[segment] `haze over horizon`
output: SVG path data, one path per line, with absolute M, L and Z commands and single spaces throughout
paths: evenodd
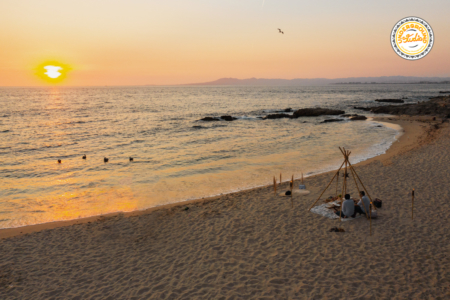
M 212 3 L 206 0 L 186 1 L 174 0 L 159 2 L 138 0 L 126 1 L 63 2 L 54 0 L 33 1 L 29 0 L 19 1 L 5 0 L 0 3 L 1 18 L 0 47 L 0 86 L 41 86 L 47 84 L 34 74 L 36 67 L 46 61 L 57 61 L 70 66 L 72 70 L 59 85 L 70 86 L 127 85 L 169 85 L 207 82 L 223 78 L 336 78 L 392 76 L 450 77 L 450 63 L 448 59 L 450 27 L 446 13 L 450 8 L 450 2 L 441 0 L 431 1 L 425 5 L 419 1 L 391 1 L 365 2 L 353 0 L 312 2 L 287 0 L 281 1 L 245 1 L 231 0 Z M 390 32 L 397 21 L 408 16 L 422 17 L 432 26 L 436 39 L 432 51 L 424 58 L 417 61 L 408 61 L 401 58 L 392 50 L 389 40 Z M 280 34 L 276 28 L 281 28 L 285 34 Z

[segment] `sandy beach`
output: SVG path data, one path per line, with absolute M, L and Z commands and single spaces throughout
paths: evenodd
M 332 177 L 332 172 L 307 178 L 305 184 L 311 192 L 308 196 L 294 196 L 292 209 L 290 198 L 275 195 L 271 186 L 139 212 L 106 216 L 66 222 L 58 222 L 0 231 L 0 299 L 344 299 L 442 299 L 450 297 L 450 266 L 448 238 L 450 227 L 447 217 L 450 208 L 448 186 L 450 182 L 448 150 L 450 143 L 448 122 L 434 121 L 429 117 L 390 117 L 377 120 L 399 124 L 406 133 L 384 154 L 354 166 L 372 196 L 384 200 L 378 218 L 372 221 L 373 236 L 369 236 L 369 221 L 363 218 L 341 223 L 312 213 L 308 209 Z M 414 221 L 411 219 L 411 188 L 416 190 Z M 345 233 L 329 232 L 330 228 L 341 225 Z M 287 190 L 289 185 L 286 181 L 278 191 Z M 350 193 L 356 197 L 356 189 L 350 184 Z M 324 197 L 334 194 L 330 190 Z

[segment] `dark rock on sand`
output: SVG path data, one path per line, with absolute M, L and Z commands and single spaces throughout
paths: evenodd
M 378 102 L 391 103 L 404 103 L 404 100 L 400 99 L 378 99 L 374 101 Z
M 294 112 L 293 116 L 294 118 L 303 117 L 314 117 L 324 115 L 338 115 L 345 114 L 345 111 L 332 109 L 318 108 L 303 108 L 305 109 L 300 109 Z
M 349 119 L 352 121 L 362 120 L 366 120 L 368 118 L 365 116 L 360 115 L 352 117 Z
M 339 116 L 343 117 L 354 117 L 359 115 L 357 114 L 343 114 Z
M 223 120 L 228 121 L 232 121 L 238 119 L 231 116 L 221 116 L 220 118 Z

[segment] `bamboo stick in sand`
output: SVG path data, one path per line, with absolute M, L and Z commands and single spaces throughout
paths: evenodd
M 273 178 L 274 188 L 274 192 L 276 196 L 277 186 L 276 188 L 277 185 L 275 175 Z
M 293 190 L 294 179 L 293 174 L 290 182 L 291 199 L 291 206 L 293 209 L 293 192 L 292 194 Z

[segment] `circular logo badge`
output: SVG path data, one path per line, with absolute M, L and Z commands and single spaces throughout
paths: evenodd
M 423 19 L 416 17 L 406 17 L 399 21 L 394 27 L 391 34 L 391 44 L 395 52 L 402 58 L 410 60 L 416 60 L 424 57 L 431 51 L 434 41 L 434 34 L 430 25 Z

